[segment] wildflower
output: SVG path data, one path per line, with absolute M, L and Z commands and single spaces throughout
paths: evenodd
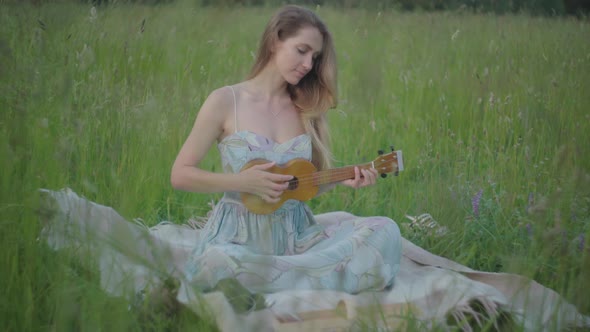
M 405 227 L 413 230 L 414 232 L 423 234 L 424 235 L 434 235 L 440 237 L 446 235 L 448 231 L 447 227 L 439 225 L 437 221 L 428 213 L 424 213 L 418 216 L 412 216 L 406 215 L 406 219 L 407 218 L 411 220 L 411 224 L 404 224 Z
M 482 197 L 483 191 L 481 188 L 476 195 L 472 198 L 472 208 L 474 216 L 477 218 L 479 217 L 479 210 L 480 202 Z
M 583 251 L 585 246 L 585 238 L 584 234 L 579 234 L 578 239 L 578 249 L 579 251 Z
M 97 12 L 96 7 L 93 6 L 92 8 L 91 6 L 89 19 L 90 21 L 94 21 L 96 20 L 98 15 L 97 16 Z
M 85 44 L 80 52 L 76 51 L 76 58 L 78 62 L 77 65 L 80 69 L 84 70 L 88 68 L 95 60 L 95 55 L 91 47 L 90 47 L 86 44 Z

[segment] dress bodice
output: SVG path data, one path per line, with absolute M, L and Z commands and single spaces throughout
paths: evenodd
M 311 160 L 312 151 L 311 140 L 309 134 L 302 134 L 280 143 L 268 138 L 250 131 L 242 130 L 244 131 L 238 131 L 226 137 L 219 142 L 218 146 L 221 156 L 223 168 L 226 173 L 238 173 L 248 161 L 260 158 L 275 162 L 279 165 L 283 164 L 292 159 L 301 158 Z

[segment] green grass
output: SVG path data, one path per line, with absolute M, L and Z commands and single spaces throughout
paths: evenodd
M 320 8 L 319 12 L 333 31 L 338 54 L 340 103 L 330 115 L 334 152 L 338 166 L 374 160 L 378 149 L 394 146 L 404 152 L 406 169 L 399 177 L 380 180 L 377 186 L 356 191 L 342 187 L 309 203 L 317 213 L 345 209 L 359 215 L 387 215 L 402 224 L 409 222 L 404 216 L 428 212 L 450 231 L 443 238 L 403 230 L 405 236 L 425 248 L 476 269 L 524 274 L 558 291 L 589 315 L 590 248 L 580 242 L 590 236 L 590 68 L 590 25 L 583 20 L 506 16 L 350 11 Z M 149 330 L 141 313 L 129 314 L 127 302 L 104 295 L 92 271 L 80 270 L 68 253 L 55 254 L 37 240 L 40 227 L 35 211 L 36 189 L 68 187 L 92 200 L 115 208 L 127 219 L 139 217 L 151 225 L 163 220 L 178 222 L 206 214 L 211 196 L 173 191 L 168 181 L 171 165 L 204 99 L 212 89 L 242 80 L 249 69 L 258 38 L 273 9 L 204 9 L 188 5 L 155 7 L 127 6 L 100 8 L 93 19 L 89 6 L 57 4 L 40 6 L 0 5 L 0 211 L 1 321 L 5 331 L 56 330 Z M 184 313 L 172 318 L 154 312 L 154 330 L 208 328 L 211 323 Z M 219 155 L 213 149 L 202 165 L 206 169 L 220 171 Z M 478 214 L 473 211 L 472 199 L 481 191 Z

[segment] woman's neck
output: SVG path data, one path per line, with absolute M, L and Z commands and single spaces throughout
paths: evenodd
M 249 80 L 251 84 L 252 89 L 258 94 L 262 96 L 271 99 L 269 98 L 284 96 L 282 95 L 286 94 L 287 83 L 273 65 L 270 62 L 260 73 L 253 78 Z

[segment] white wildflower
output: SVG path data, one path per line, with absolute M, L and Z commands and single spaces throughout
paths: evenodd
M 96 20 L 97 18 L 97 11 L 96 7 L 92 6 L 94 7 L 91 7 L 90 12 L 89 20 L 92 22 Z
M 424 234 L 432 235 L 441 236 L 445 235 L 448 231 L 447 227 L 440 226 L 436 220 L 428 213 L 425 213 L 418 216 L 412 216 L 406 215 L 406 217 L 412 221 L 408 226 L 416 232 L 426 233 Z
M 77 51 L 76 54 L 76 58 L 78 62 L 77 64 L 80 69 L 84 70 L 88 68 L 94 61 L 95 60 L 95 56 L 93 51 L 91 47 L 90 47 L 86 44 L 85 43 L 81 51 Z

